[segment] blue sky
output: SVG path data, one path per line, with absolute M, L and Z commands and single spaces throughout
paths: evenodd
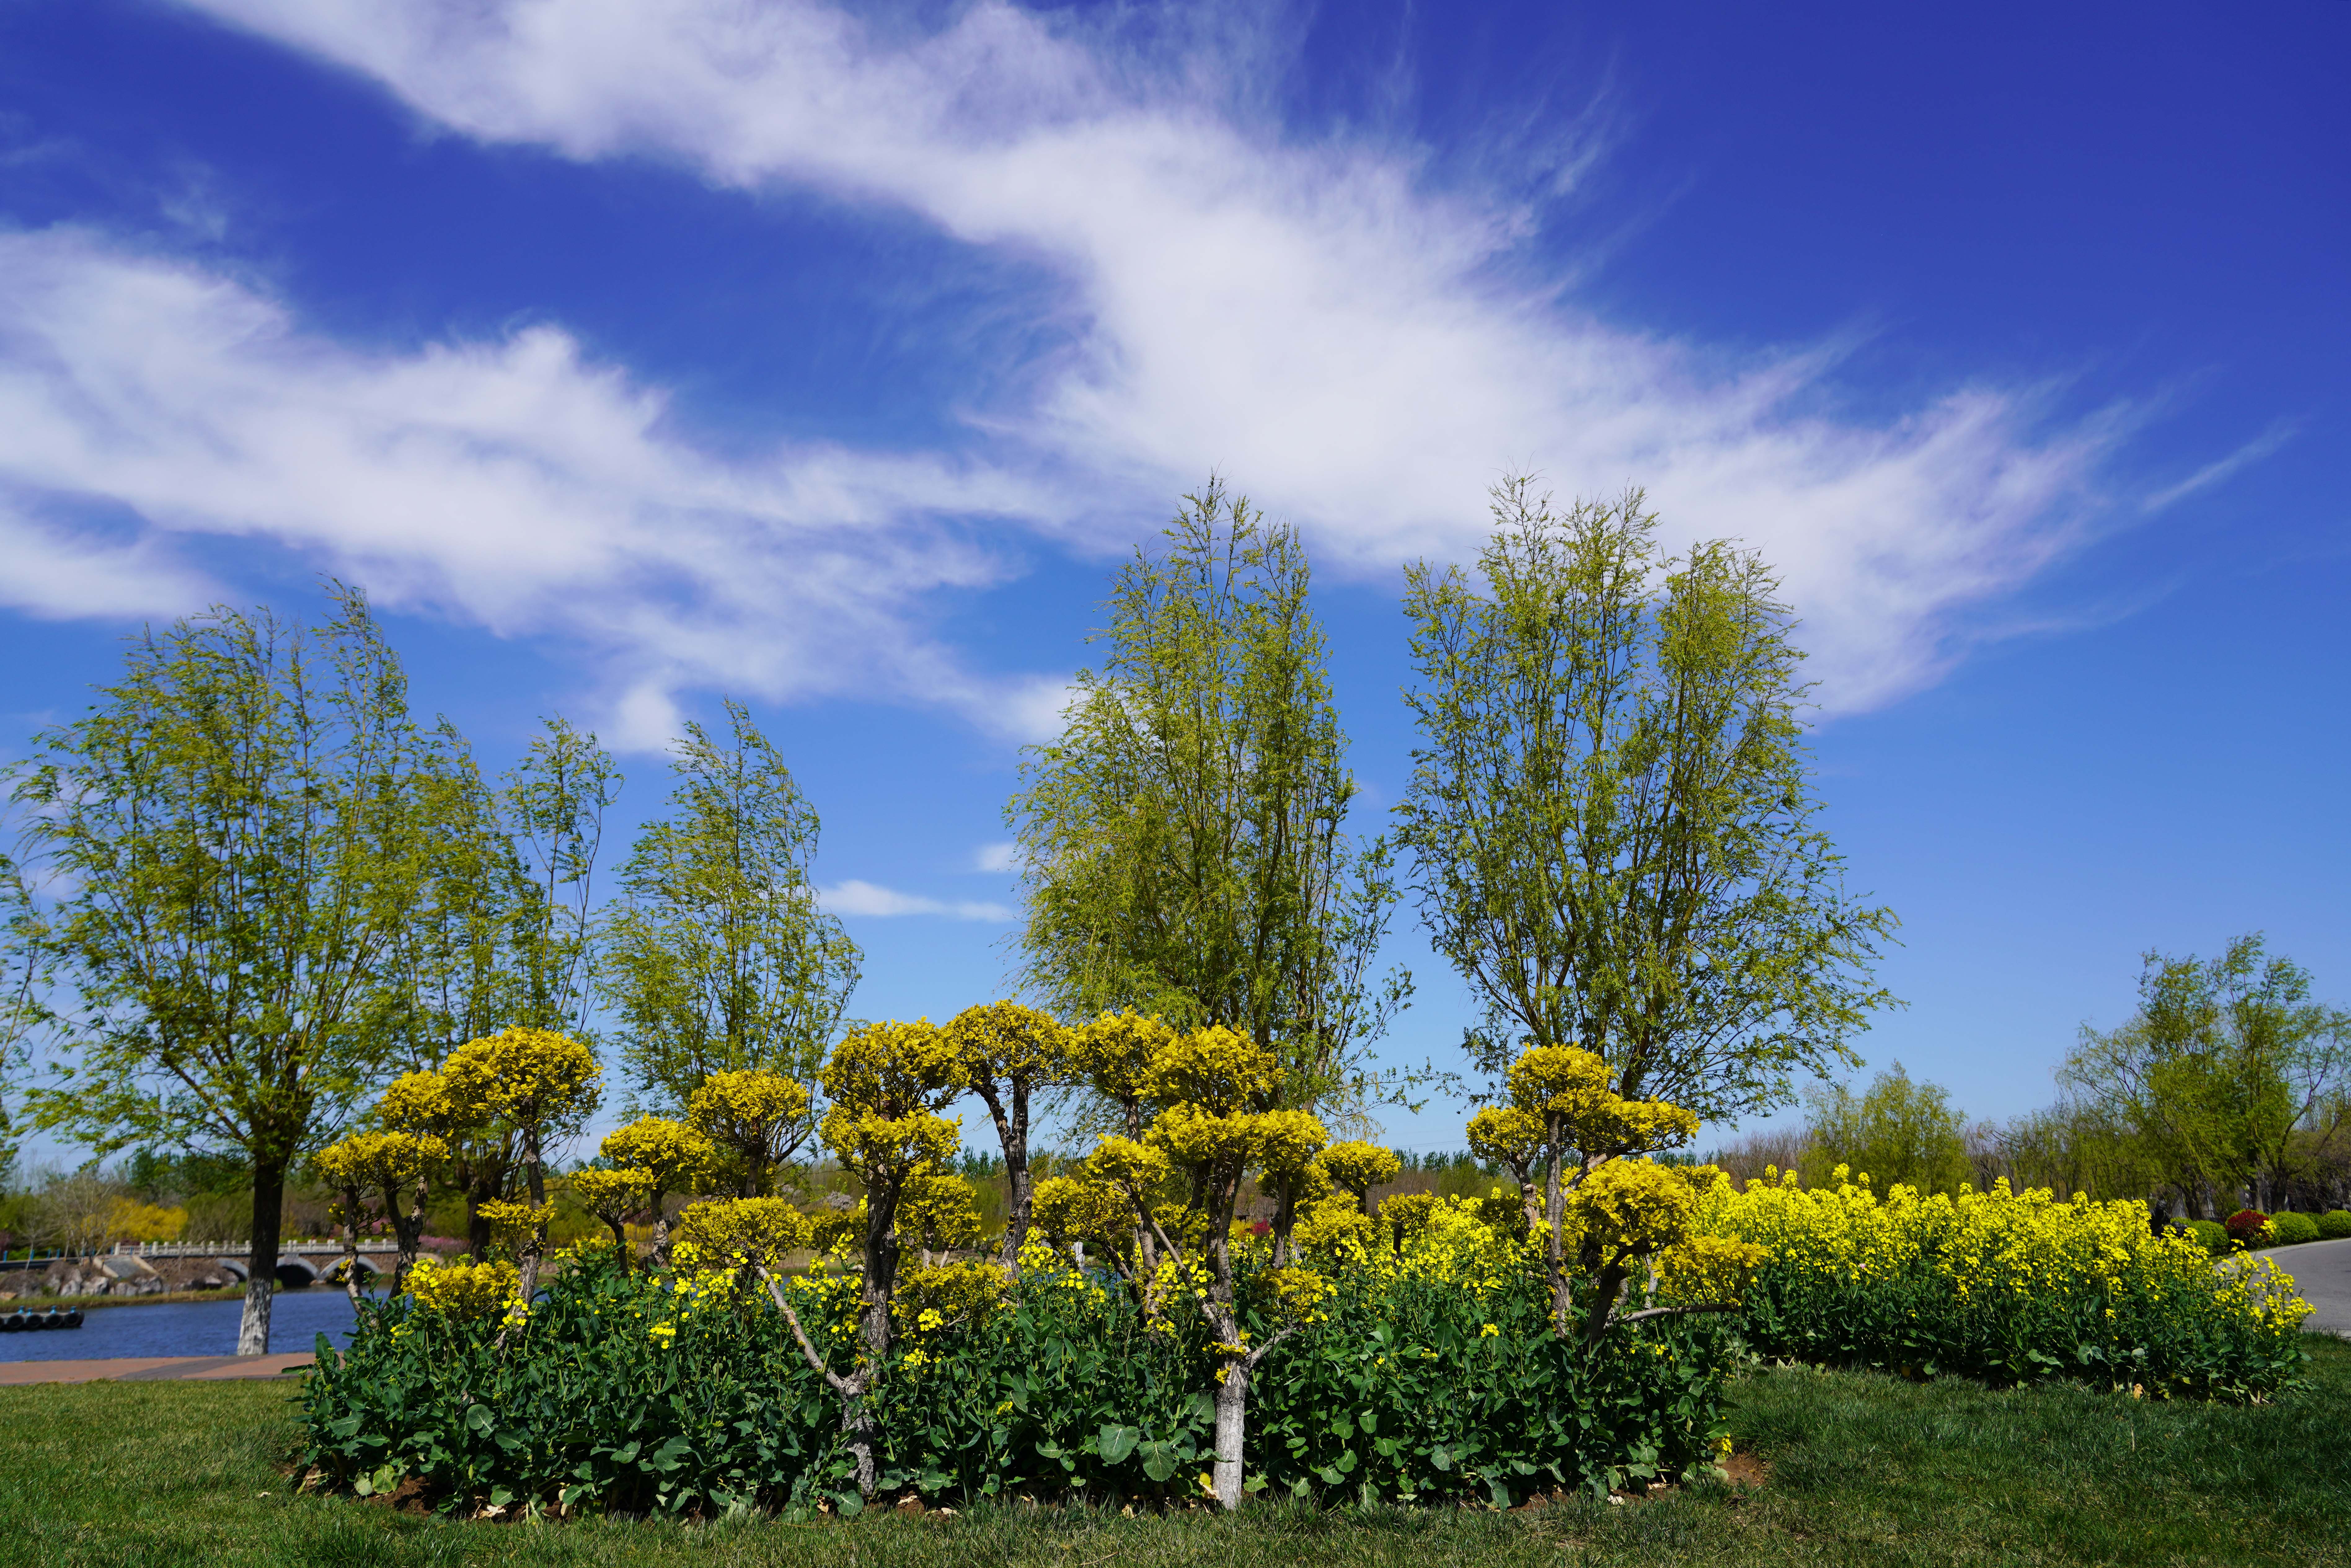
M 2341 5 L 1991 6 L 1947 16 L 1870 6 L 832 7 L 737 1 L 16 0 L 0 24 L 0 753 L 78 706 L 132 626 L 222 599 L 304 608 L 324 571 L 367 584 L 411 665 L 420 705 L 455 716 L 495 761 L 557 706 L 602 732 L 631 775 L 615 836 L 660 800 L 664 739 L 728 692 L 753 705 L 825 819 L 820 873 L 868 956 L 859 1013 L 943 1015 L 998 989 L 1011 880 L 990 859 L 1020 747 L 1046 732 L 1111 568 L 1213 467 L 1309 539 L 1369 829 L 1405 770 L 1401 564 L 1473 553 L 1493 478 L 1531 466 L 1563 497 L 1646 483 L 1674 538 L 1738 535 L 1782 568 L 1819 684 L 1821 785 L 1853 878 L 1905 921 L 1881 975 L 1908 1003 L 1858 1043 L 1997 1118 L 2040 1104 L 2077 1025 L 2122 1016 L 2143 948 L 2205 952 L 2256 928 L 2351 999 L 2345 810 L 2351 233 L 2351 9 Z M 1393 946 L 1422 984 L 1388 1054 L 1443 1059 L 1468 1009 L 1406 918 Z M 1388 1126 L 1405 1146 L 1454 1146 L 1458 1115 L 1443 1105 Z

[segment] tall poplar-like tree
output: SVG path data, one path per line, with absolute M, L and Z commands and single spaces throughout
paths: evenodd
M 593 735 L 556 716 L 548 719 L 500 787 L 485 779 L 463 737 L 445 720 L 434 731 L 415 782 L 424 875 L 415 905 L 401 927 L 390 967 L 396 1038 L 404 1068 L 431 1071 L 460 1046 L 517 1026 L 584 1037 L 592 993 L 593 878 L 605 811 L 616 798 L 621 778 Z M 483 1117 L 440 1125 L 453 1150 L 446 1170 L 466 1197 L 470 1241 L 477 1254 L 491 1239 L 480 1205 L 513 1197 L 524 1175 L 517 1132 L 501 1119 Z
M 395 1054 L 386 1019 L 386 966 L 423 879 L 415 789 L 422 746 L 407 716 L 405 678 L 357 590 L 337 587 L 335 618 L 313 630 L 262 612 L 219 610 L 132 639 L 126 673 L 82 718 L 46 732 L 13 790 L 59 889 L 47 936 L 65 1007 L 57 1077 L 31 1096 L 38 1119 L 104 1151 L 139 1144 L 233 1149 L 249 1163 L 254 1181 L 249 1276 L 238 1353 L 266 1352 L 285 1183 L 290 1166 L 336 1131 Z
M 1876 947 L 1896 925 L 1890 912 L 1847 897 L 1834 846 L 1817 824 L 1792 622 L 1764 562 L 1722 540 L 1667 558 L 1640 491 L 1555 513 L 1522 476 L 1493 490 L 1495 529 L 1472 574 L 1423 564 L 1409 570 L 1406 607 L 1420 685 L 1406 696 L 1421 734 L 1410 785 L 1395 813 L 1426 928 L 1486 1007 L 1486 1019 L 1465 1041 L 1477 1066 L 1496 1076 L 1522 1045 L 1582 1047 L 1607 1061 L 1618 1095 L 1668 1100 L 1717 1120 L 1786 1101 L 1793 1071 L 1855 1061 L 1846 1040 L 1889 996 L 1868 979 Z
M 1031 750 L 1006 816 L 1020 839 L 1026 916 L 1018 942 L 1027 987 L 1067 1019 L 1129 1009 L 1186 1030 L 1226 1026 L 1276 1058 L 1285 1103 L 1347 1117 L 1374 1089 L 1364 1054 L 1408 992 L 1408 976 L 1378 982 L 1368 973 L 1395 898 L 1385 842 L 1356 843 L 1344 830 L 1354 791 L 1325 665 L 1325 636 L 1309 610 L 1309 566 L 1301 541 L 1213 481 L 1178 511 L 1157 554 L 1137 553 L 1114 580 L 1101 666 L 1080 673 L 1060 739 Z
M 691 722 L 676 747 L 669 814 L 647 823 L 620 876 L 623 894 L 601 949 L 601 989 L 614 1013 L 619 1042 L 634 1081 L 655 1108 L 683 1115 L 697 1085 L 714 1072 L 764 1069 L 809 1083 L 822 1061 L 858 977 L 859 952 L 838 920 L 820 912 L 810 872 L 820 824 L 778 754 L 741 706 L 729 701 L 726 742 Z

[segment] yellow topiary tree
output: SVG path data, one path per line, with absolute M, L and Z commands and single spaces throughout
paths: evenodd
M 987 1107 L 1004 1153 L 1009 1202 L 1000 1257 L 1008 1268 L 1015 1264 L 1029 1228 L 1032 1200 L 1029 1147 L 1031 1095 L 1073 1081 L 1077 1066 L 1072 1031 L 1047 1014 L 1005 999 L 966 1009 L 946 1025 L 946 1038 L 963 1056 L 969 1083 Z
M 450 1157 L 449 1145 L 434 1134 L 397 1130 L 355 1133 L 320 1151 L 313 1159 L 317 1171 L 340 1196 L 345 1222 L 345 1286 L 354 1304 L 360 1297 L 357 1233 L 369 1191 L 381 1195 L 381 1211 L 392 1228 L 398 1251 L 390 1291 L 398 1295 L 416 1262 L 424 1218 L 423 1209 L 431 1174 Z
M 606 1135 L 601 1145 L 601 1154 L 617 1168 L 643 1172 L 651 1181 L 652 1196 L 647 1207 L 654 1215 L 653 1251 L 657 1261 L 667 1258 L 669 1229 L 664 1204 L 667 1195 L 692 1191 L 696 1183 L 718 1163 L 718 1151 L 711 1139 L 686 1124 L 662 1117 L 645 1116 Z
M 1693 1112 L 1658 1100 L 1625 1100 L 1610 1090 L 1610 1070 L 1600 1056 L 1572 1047 L 1534 1047 L 1523 1051 L 1506 1074 L 1511 1106 L 1483 1111 L 1469 1124 L 1472 1151 L 1504 1162 L 1519 1178 L 1532 1230 L 1543 1239 L 1556 1333 L 1567 1334 L 1575 1315 L 1568 1249 L 1593 1285 L 1583 1312 L 1583 1336 L 1594 1343 L 1614 1323 L 1686 1312 L 1735 1310 L 1732 1301 L 1698 1302 L 1618 1313 L 1625 1283 L 1638 1270 L 1662 1266 L 1685 1275 L 1727 1280 L 1737 1277 L 1736 1260 L 1717 1257 L 1688 1233 L 1699 1179 L 1684 1169 L 1656 1164 L 1649 1156 L 1688 1143 L 1699 1125 Z M 1531 1199 L 1535 1169 L 1541 1171 L 1543 1207 L 1538 1216 Z
M 389 1084 L 378 1103 L 377 1119 L 387 1129 L 438 1137 L 448 1146 L 444 1175 L 465 1197 L 468 1248 L 477 1258 L 485 1254 L 491 1239 L 491 1226 L 480 1214 L 481 1204 L 515 1197 L 521 1171 L 519 1130 L 485 1105 L 454 1096 L 447 1076 L 435 1070 L 404 1073 Z M 414 1205 L 421 1211 L 426 1197 L 420 1187 Z
M 811 1220 L 783 1198 L 771 1197 L 724 1198 L 692 1205 L 681 1212 L 672 1246 L 681 1270 L 750 1269 L 770 1278 L 783 1270 L 787 1255 L 810 1247 L 812 1238 Z
M 532 1221 L 519 1249 L 518 1318 L 528 1313 L 546 1243 L 546 1145 L 554 1135 L 583 1120 L 597 1103 L 601 1070 L 589 1046 L 554 1031 L 519 1027 L 469 1043 L 453 1051 L 441 1071 L 452 1103 L 512 1125 L 519 1142 Z
M 823 1376 L 842 1403 L 842 1423 L 862 1496 L 871 1496 L 875 1484 L 879 1430 L 864 1397 L 887 1360 L 892 1342 L 892 1308 L 902 1247 L 898 1232 L 901 1203 L 918 1173 L 952 1156 L 960 1144 L 959 1123 L 937 1113 L 967 1086 L 967 1068 L 963 1053 L 925 1019 L 912 1023 L 879 1022 L 852 1032 L 835 1047 L 819 1078 L 831 1104 L 819 1128 L 823 1143 L 865 1188 L 858 1308 L 862 1356 L 846 1374 L 831 1366 L 810 1339 L 774 1267 L 762 1267 L 772 1294 L 811 1367 Z
M 930 1269 L 942 1260 L 945 1254 L 977 1248 L 984 1239 L 984 1223 L 974 1186 L 959 1175 L 934 1168 L 922 1168 L 911 1176 L 901 1197 L 896 1228 L 902 1249 L 910 1244 L 920 1253 L 922 1268 Z
M 572 1192 L 582 1207 L 608 1226 L 613 1236 L 618 1256 L 625 1270 L 632 1260 L 625 1228 L 630 1217 L 659 1204 L 653 1175 L 644 1169 L 591 1167 L 574 1172 L 569 1179 Z
M 726 1175 L 732 1177 L 737 1197 L 771 1197 L 775 1172 L 790 1159 L 812 1132 L 810 1095 L 801 1083 L 779 1072 L 759 1068 L 709 1073 L 688 1097 L 687 1124 L 712 1142 L 726 1157 Z
M 1144 1138 L 1105 1136 L 1085 1164 L 1088 1177 L 1121 1188 L 1163 1254 L 1151 1280 L 1154 1297 L 1190 1296 L 1216 1335 L 1216 1456 L 1211 1479 L 1220 1505 L 1236 1510 L 1241 1501 L 1248 1393 L 1251 1376 L 1267 1354 L 1295 1330 L 1295 1322 L 1251 1346 L 1240 1320 L 1231 1234 L 1241 1184 L 1251 1168 L 1302 1171 L 1329 1140 L 1320 1122 L 1306 1112 L 1271 1108 L 1281 1079 L 1274 1055 L 1220 1025 L 1167 1039 L 1153 1052 L 1134 1082 L 1140 1097 L 1158 1108 Z M 1184 1178 L 1193 1200 L 1187 1207 L 1193 1224 L 1178 1230 L 1156 1204 L 1157 1188 L 1170 1171 Z M 1319 1299 L 1320 1281 L 1303 1270 L 1280 1270 L 1269 1277 L 1278 1301 L 1292 1305 Z
M 1395 1151 L 1360 1141 L 1346 1141 L 1330 1145 L 1315 1157 L 1315 1163 L 1336 1188 L 1351 1194 L 1367 1215 L 1373 1210 L 1369 1194 L 1374 1187 L 1395 1180 L 1401 1172 L 1402 1160 Z
M 1092 1262 L 1106 1261 L 1130 1283 L 1136 1278 L 1135 1232 L 1139 1222 L 1134 1204 L 1123 1188 L 1109 1182 L 1090 1177 L 1053 1176 L 1037 1184 L 1032 1208 L 1032 1232 L 1057 1250 L 1067 1252 L 1081 1270 Z

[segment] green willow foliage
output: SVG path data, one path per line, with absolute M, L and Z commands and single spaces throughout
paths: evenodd
M 12 801 L 25 810 L 32 855 L 59 892 L 38 934 L 39 960 L 70 1004 L 51 1028 L 63 1051 L 57 1075 L 27 1096 L 41 1126 L 67 1129 L 101 1153 L 140 1145 L 237 1151 L 252 1170 L 251 1281 L 237 1344 L 243 1353 L 266 1351 L 284 1188 L 294 1165 L 355 1109 L 397 1053 L 386 1016 L 386 982 L 402 929 L 427 876 L 417 789 L 424 749 L 407 716 L 405 677 L 357 589 L 334 586 L 335 617 L 321 628 L 222 607 L 131 640 L 124 673 L 80 717 L 46 731 L 13 779 Z
M 517 1503 L 705 1515 L 758 1509 L 861 1506 L 834 1394 L 811 1371 L 763 1294 L 707 1297 L 685 1309 L 673 1282 L 590 1260 L 567 1270 L 542 1294 L 527 1333 L 502 1357 L 491 1349 L 496 1320 L 462 1322 L 403 1301 L 365 1308 L 348 1353 L 322 1352 L 302 1395 L 309 1458 L 333 1483 L 381 1491 L 413 1475 L 443 1509 Z M 1537 1281 L 1484 1297 L 1450 1287 L 1362 1285 L 1330 1299 L 1326 1318 L 1280 1345 L 1256 1375 L 1249 1488 L 1343 1500 L 1468 1498 L 1507 1505 L 1533 1492 L 1677 1477 L 1711 1460 L 1723 1424 L 1720 1393 L 1729 1337 L 1712 1320 L 1640 1323 L 1592 1349 L 1549 1333 L 1547 1295 Z M 1145 1500 L 1196 1500 L 1214 1452 L 1213 1413 L 1202 1387 L 1211 1349 L 1186 1313 L 1171 1331 L 1148 1325 L 1128 1293 L 1029 1274 L 994 1313 L 930 1333 L 872 1392 L 883 1444 L 877 1496 L 911 1490 L 934 1499 L 1071 1495 Z M 844 1365 L 854 1348 L 847 1318 L 829 1327 L 831 1355 Z
M 1186 1030 L 1222 1024 L 1278 1054 L 1285 1072 L 1284 1103 L 1344 1113 L 1381 1092 L 1364 1052 L 1409 995 L 1408 975 L 1370 976 L 1395 896 L 1386 841 L 1357 842 L 1345 829 L 1354 789 L 1326 666 L 1326 637 L 1309 609 L 1309 563 L 1296 530 L 1263 525 L 1260 515 L 1214 480 L 1172 520 L 1158 555 L 1138 554 L 1118 572 L 1099 668 L 1079 671 L 1060 737 L 1030 750 L 1006 816 L 1019 836 L 1026 922 L 1019 938 L 1022 981 L 1064 1018 L 1131 1009 Z
M 1411 783 L 1395 812 L 1426 929 L 1488 1012 L 1465 1042 L 1478 1066 L 1497 1075 L 1522 1044 L 1582 1046 L 1609 1061 L 1618 1094 L 1671 1100 L 1713 1122 L 1787 1100 L 1792 1074 L 1856 1061 L 1845 1042 L 1890 996 L 1868 980 L 1877 944 L 1895 929 L 1893 915 L 1846 895 L 1841 858 L 1817 822 L 1792 621 L 1761 559 L 1718 539 L 1667 558 L 1640 491 L 1555 513 L 1522 476 L 1494 488 L 1495 530 L 1472 572 L 1422 564 L 1408 570 L 1405 606 L 1419 686 L 1405 695 L 1419 733 Z
M 650 1107 L 682 1113 L 695 1088 L 714 1072 L 765 1069 L 809 1083 L 838 1028 L 859 976 L 859 950 L 838 919 L 821 912 L 810 874 L 820 823 L 779 756 L 743 706 L 729 699 L 725 742 L 692 721 L 676 745 L 668 815 L 646 823 L 620 874 L 624 898 L 611 918 L 601 957 L 602 993 L 614 1012 L 620 1053 Z

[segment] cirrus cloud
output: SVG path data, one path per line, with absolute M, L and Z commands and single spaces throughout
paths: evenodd
M 2112 423 L 2053 427 L 2033 389 L 1962 384 L 1886 418 L 1838 413 L 1838 354 L 1816 346 L 1741 354 L 1653 335 L 1581 309 L 1530 245 L 1538 215 L 1506 191 L 1435 182 L 1414 147 L 1290 131 L 1235 108 L 1250 94 L 1198 90 L 1231 61 L 1147 56 L 1077 24 L 983 2 L 932 31 L 895 34 L 807 0 L 184 0 L 195 9 L 376 80 L 438 131 L 590 161 L 652 153 L 722 187 L 819 189 L 850 207 L 913 214 L 966 247 L 1027 259 L 1057 283 L 1058 339 L 998 402 L 967 411 L 976 442 L 953 453 L 797 448 L 755 463 L 714 459 L 665 423 L 660 392 L 587 360 L 558 329 L 372 359 L 306 338 L 269 300 L 235 284 L 53 235 L 19 239 L 0 266 L 37 276 L 9 322 L 38 350 L 7 385 L 44 426 L 0 450 L 6 478 L 126 505 L 159 528 L 263 534 L 363 569 L 372 585 L 507 632 L 554 629 L 592 643 L 626 679 L 624 706 L 657 728 L 677 686 L 727 683 L 774 697 L 843 690 L 949 704 L 1000 728 L 1046 723 L 1056 682 L 1003 683 L 913 630 L 922 600 L 996 581 L 1004 573 L 975 517 L 1092 552 L 1118 548 L 1211 465 L 1311 537 L 1322 561 L 1366 576 L 1421 554 L 1460 559 L 1483 537 L 1486 483 L 1520 465 L 1583 494 L 1642 481 L 1678 537 L 1740 536 L 1782 568 L 1830 708 L 1866 708 L 1931 680 L 1963 644 L 1966 612 L 2028 580 L 2074 540 Z M 84 279 L 50 266 L 77 246 Z

